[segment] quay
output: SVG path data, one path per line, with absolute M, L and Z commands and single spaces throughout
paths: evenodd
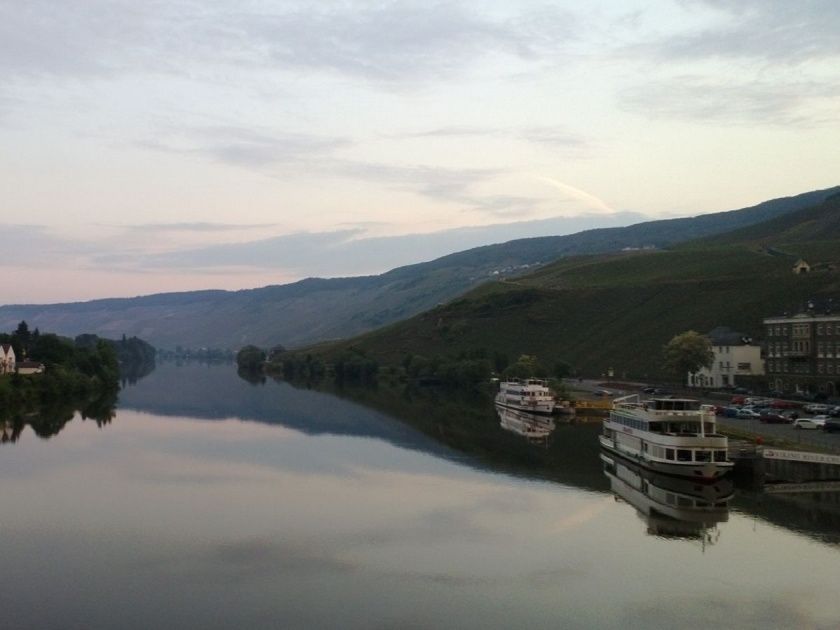
M 750 477 L 754 483 L 778 493 L 785 492 L 797 493 L 826 491 L 829 486 L 836 491 L 840 486 L 840 456 L 821 452 L 802 451 L 776 448 L 753 444 L 742 440 L 731 440 L 729 447 L 729 457 L 735 464 L 734 474 L 744 477 Z

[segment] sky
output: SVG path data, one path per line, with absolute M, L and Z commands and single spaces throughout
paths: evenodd
M 408 2 L 208 0 L 29 0 L 0 2 L 0 226 L 5 237 L 0 267 L 0 304 L 53 302 L 209 288 L 239 289 L 293 281 L 302 277 L 364 275 L 487 243 L 745 207 L 762 201 L 840 184 L 840 5 L 834 0 L 716 0 L 549 2 Z

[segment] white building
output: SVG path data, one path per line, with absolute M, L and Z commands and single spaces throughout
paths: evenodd
M 764 362 L 761 356 L 761 348 L 757 345 L 752 345 L 752 340 L 741 333 L 734 331 L 727 327 L 717 327 L 706 335 L 710 342 L 714 353 L 714 360 L 711 368 L 704 368 L 696 373 L 688 373 L 688 386 L 693 387 L 716 388 L 734 387 L 736 376 L 756 376 L 765 374 Z
M 0 345 L 0 374 L 9 374 L 15 372 L 16 359 L 14 351 L 11 344 L 5 343 Z
M 18 373 L 23 375 L 40 374 L 44 372 L 45 368 L 44 364 L 36 361 L 25 360 L 17 363 L 17 369 Z

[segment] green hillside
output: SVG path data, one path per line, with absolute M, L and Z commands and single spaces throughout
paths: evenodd
M 515 357 L 523 353 L 536 355 L 548 366 L 561 359 L 588 375 L 599 375 L 612 366 L 616 375 L 642 378 L 661 377 L 660 348 L 675 334 L 690 329 L 704 332 L 722 324 L 761 338 L 763 317 L 798 308 L 809 298 L 836 297 L 840 305 L 840 239 L 835 220 L 840 210 L 840 196 L 814 208 L 800 211 L 779 221 L 713 239 L 686 244 L 670 251 L 640 252 L 564 259 L 522 278 L 486 284 L 456 301 L 403 322 L 340 344 L 320 348 L 327 356 L 352 344 L 387 362 L 397 362 L 408 353 L 430 357 L 481 348 Z M 814 265 L 814 273 L 794 276 L 791 263 L 801 256 Z

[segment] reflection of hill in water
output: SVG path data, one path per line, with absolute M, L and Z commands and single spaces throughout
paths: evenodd
M 233 366 L 190 364 L 180 366 L 164 364 L 136 385 L 122 390 L 119 407 L 169 416 L 180 416 L 213 420 L 232 418 L 285 426 L 309 434 L 332 434 L 382 439 L 398 446 L 426 452 L 445 458 L 525 476 L 549 478 L 560 482 L 600 491 L 608 489 L 598 462 L 597 426 L 562 427 L 550 448 L 536 448 L 500 428 L 491 399 L 486 397 L 444 395 L 432 391 L 406 392 L 401 388 L 348 388 L 341 390 L 317 391 L 270 380 L 264 384 L 248 382 L 237 377 Z
M 244 420 L 285 426 L 307 434 L 330 434 L 380 438 L 400 446 L 442 454 L 447 448 L 388 417 L 342 399 L 313 390 L 294 387 L 286 383 L 272 381 L 251 383 L 237 377 L 235 366 L 192 363 L 178 365 L 165 363 L 134 386 L 124 389 L 120 394 L 119 407 L 167 416 L 174 416 L 213 420 L 236 418 Z

